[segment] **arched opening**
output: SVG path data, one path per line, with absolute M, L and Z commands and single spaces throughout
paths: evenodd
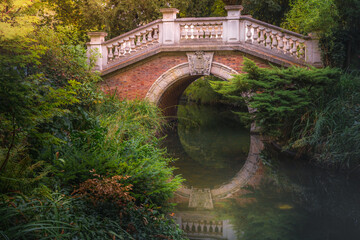
M 189 65 L 188 63 L 184 63 L 176 66 L 170 69 L 160 76 L 153 84 L 146 95 L 146 99 L 154 103 L 162 109 L 165 116 L 176 116 L 176 107 L 178 104 L 180 97 L 184 91 L 192 82 L 201 77 L 201 75 L 190 75 Z M 238 72 L 220 63 L 213 62 L 210 72 L 212 76 L 213 75 L 221 79 L 226 80 L 232 78 L 234 74 L 238 74 Z
M 189 66 L 188 62 L 178 65 L 162 74 L 153 84 L 146 95 L 146 99 L 160 107 L 166 116 L 176 116 L 179 100 L 184 91 L 192 82 L 201 77 L 201 75 L 190 75 Z M 248 154 L 245 156 L 242 164 L 230 179 L 220 185 L 218 185 L 211 189 L 211 195 L 215 198 L 220 198 L 225 197 L 245 185 L 256 171 L 258 166 L 258 162 L 260 150 L 262 147 L 261 141 L 259 141 L 257 136 L 248 136 L 248 140 L 249 144 L 248 149 Z M 234 74 L 238 74 L 236 71 L 229 67 L 213 61 L 211 68 L 210 74 L 223 80 L 227 80 L 232 78 Z M 191 187 L 184 185 L 178 190 L 178 194 L 184 197 L 189 197 L 191 200 L 192 189 Z

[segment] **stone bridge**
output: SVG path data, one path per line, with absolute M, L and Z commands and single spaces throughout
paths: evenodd
M 224 80 L 231 78 L 233 74 L 242 73 L 241 69 L 244 56 L 251 59 L 261 67 L 267 67 L 271 64 L 285 66 L 295 65 L 302 66 L 311 65 L 316 67 L 321 66 L 320 54 L 318 48 L 318 40 L 310 36 L 306 36 L 254 19 L 250 16 L 241 14 L 242 6 L 226 6 L 227 17 L 189 18 L 175 18 L 179 10 L 172 8 L 162 9 L 163 18 L 155 21 L 109 40 L 105 41 L 106 33 L 102 32 L 93 32 L 89 33 L 91 40 L 88 44 L 88 53 L 98 52 L 96 60 L 96 70 L 100 71 L 103 78 L 102 89 L 108 93 L 116 93 L 120 98 L 139 99 L 147 99 L 162 108 L 165 115 L 175 115 L 176 106 L 181 95 L 190 83 L 202 76 L 211 74 Z

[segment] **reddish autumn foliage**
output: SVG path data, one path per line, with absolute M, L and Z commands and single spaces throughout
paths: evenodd
M 129 192 L 132 188 L 132 185 L 125 185 L 121 182 L 130 176 L 122 176 L 104 177 L 95 173 L 93 174 L 94 178 L 93 179 L 89 179 L 79 185 L 79 187 L 73 191 L 73 195 L 75 194 L 80 197 L 85 197 L 92 201 L 93 204 L 96 205 L 100 202 L 113 202 L 119 206 L 123 206 L 130 202 L 136 200 L 131 196 L 130 196 Z

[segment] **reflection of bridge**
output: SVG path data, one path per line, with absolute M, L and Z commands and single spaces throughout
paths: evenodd
M 193 81 L 203 75 L 214 75 L 225 80 L 231 78 L 233 74 L 241 73 L 241 67 L 244 56 L 251 58 L 261 67 L 267 67 L 271 63 L 279 65 L 308 65 L 321 66 L 320 56 L 317 46 L 317 40 L 310 37 L 301 35 L 266 23 L 241 14 L 242 6 L 227 6 L 228 17 L 190 18 L 176 19 L 177 8 L 162 9 L 163 19 L 155 21 L 112 39 L 105 41 L 106 33 L 100 32 L 88 33 L 92 40 L 88 44 L 89 52 L 96 49 L 102 56 L 97 58 L 96 67 L 101 73 L 104 79 L 103 90 L 109 92 L 116 92 L 121 98 L 145 98 L 159 105 L 162 109 L 166 109 L 165 114 L 172 114 L 184 89 Z
M 180 212 L 175 215 L 175 220 L 181 229 L 185 232 L 186 236 L 192 239 L 229 240 L 236 240 L 236 235 L 231 225 L 228 220 L 223 220 L 217 219 L 208 212 L 204 211 L 191 212 Z
M 202 209 L 213 209 L 213 202 L 218 200 L 223 199 L 230 197 L 235 193 L 239 191 L 243 187 L 247 185 L 250 181 L 255 179 L 259 164 L 260 160 L 260 154 L 263 147 L 263 143 L 260 136 L 256 135 L 251 135 L 250 140 L 250 146 L 248 155 L 247 159 L 245 163 L 238 173 L 228 182 L 216 188 L 212 189 L 203 189 L 189 188 L 183 185 L 176 193 L 177 199 L 181 199 L 181 202 L 188 202 L 188 206 L 191 208 Z

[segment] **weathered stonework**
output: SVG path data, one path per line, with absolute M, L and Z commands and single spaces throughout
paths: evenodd
M 198 51 L 194 53 L 186 53 L 188 58 L 189 67 L 190 73 L 190 75 L 210 75 L 210 71 L 214 52 L 210 52 Z

